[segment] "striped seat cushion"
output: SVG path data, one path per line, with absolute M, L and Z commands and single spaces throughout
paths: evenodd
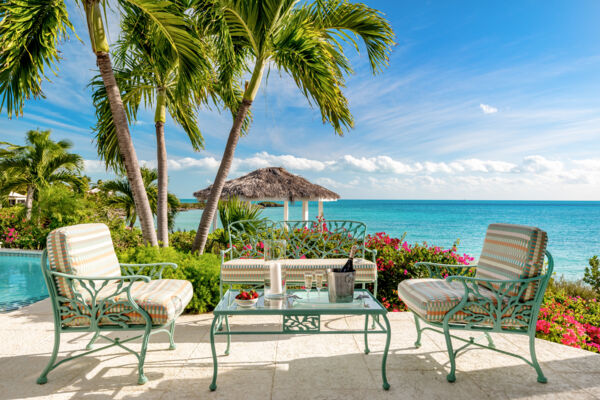
M 163 325 L 169 323 L 181 314 L 193 296 L 193 288 L 190 282 L 183 280 L 161 279 L 148 282 L 139 281 L 133 283 L 131 290 L 132 300 L 150 315 L 153 325 Z M 96 305 L 108 298 L 112 302 L 127 301 L 126 292 L 114 296 L 116 284 L 111 284 L 102 290 L 96 298 Z M 146 324 L 145 320 L 138 312 L 124 312 L 127 325 Z M 86 317 L 71 318 L 66 316 L 64 326 L 90 326 L 90 319 Z M 107 313 L 111 314 L 129 310 L 129 306 L 122 304 L 107 308 Z M 101 318 L 100 325 L 113 325 L 116 323 L 107 318 L 98 317 Z M 86 292 L 82 291 L 83 298 L 87 304 L 92 305 L 92 300 Z
M 411 310 L 427 321 L 441 323 L 448 312 L 460 303 L 464 296 L 464 286 L 460 281 L 448 282 L 443 279 L 408 279 L 401 282 L 398 287 L 398 296 L 406 305 Z M 473 314 L 481 315 L 481 325 L 492 325 L 495 318 L 495 308 L 489 310 L 481 305 L 474 303 L 465 307 Z M 526 327 L 528 323 L 521 318 L 510 318 L 515 307 L 509 307 L 503 316 L 502 324 L 504 328 Z M 478 290 L 481 297 L 492 301 L 488 305 L 497 305 L 497 299 L 492 292 L 482 287 Z M 457 323 L 465 323 L 466 313 L 458 312 L 451 317 L 450 322 Z M 471 294 L 469 300 L 474 301 L 475 297 Z
M 264 281 L 266 267 L 264 259 L 236 259 L 225 262 L 221 266 L 221 281 L 229 283 L 241 282 L 252 283 L 260 283 Z M 288 282 L 296 282 L 300 283 L 304 281 L 304 273 L 310 271 L 321 270 L 325 270 L 329 268 L 340 268 L 346 263 L 347 259 L 343 258 L 336 259 L 331 257 L 330 259 L 287 259 L 279 261 L 286 270 L 286 278 Z M 357 258 L 353 260 L 356 272 L 355 282 L 359 283 L 375 282 L 377 278 L 377 268 L 375 263 L 361 258 Z
M 526 226 L 506 224 L 491 224 L 488 228 L 481 255 L 477 264 L 476 277 L 486 279 L 523 279 L 537 276 L 542 272 L 545 252 L 547 243 L 547 234 L 538 228 Z M 538 285 L 534 283 L 527 286 L 520 299 L 524 301 L 531 300 L 534 296 Z M 519 286 L 515 286 L 509 295 L 516 296 L 519 292 Z M 498 289 L 499 284 L 492 284 L 493 289 Z
M 103 224 L 82 224 L 59 228 L 51 232 L 47 238 L 47 248 L 49 264 L 51 269 L 59 272 L 78 276 L 101 277 L 111 277 L 122 276 L 118 260 L 116 256 L 108 227 Z M 56 278 L 58 294 L 70 298 L 74 297 L 72 291 L 64 278 Z M 79 288 L 79 283 L 75 280 L 72 285 L 77 292 Z

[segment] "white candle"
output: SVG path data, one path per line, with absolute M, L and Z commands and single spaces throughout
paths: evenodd
M 281 264 L 278 262 L 274 263 L 271 263 L 270 266 L 271 291 L 271 294 L 278 295 L 282 294 L 282 283 Z

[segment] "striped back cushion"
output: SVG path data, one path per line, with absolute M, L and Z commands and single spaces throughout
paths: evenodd
M 55 271 L 79 276 L 102 277 L 108 277 L 121 276 L 120 266 L 116 256 L 108 227 L 103 224 L 83 224 L 59 228 L 51 232 L 47 238 L 47 249 L 50 268 Z M 60 295 L 72 298 L 73 294 L 65 278 L 56 278 L 57 289 Z M 76 291 L 79 286 L 76 280 L 73 285 Z
M 476 277 L 486 279 L 523 279 L 537 276 L 542 272 L 547 239 L 547 234 L 538 228 L 518 225 L 504 224 L 491 224 L 488 228 L 483 248 L 477 267 Z M 520 300 L 527 301 L 533 298 L 538 284 L 529 284 L 527 289 L 523 293 Z M 514 290 L 507 294 L 512 296 L 517 295 L 520 288 L 515 285 Z M 498 289 L 499 285 L 492 284 L 493 289 Z

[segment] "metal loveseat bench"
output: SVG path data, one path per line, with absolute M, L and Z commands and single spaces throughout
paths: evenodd
M 350 249 L 353 245 L 357 246 L 353 267 L 357 270 L 355 282 L 365 288 L 366 284 L 372 284 L 375 297 L 377 292 L 377 278 L 376 251 L 365 248 L 367 226 L 361 222 L 344 220 L 291 221 L 245 220 L 230 224 L 227 228 L 227 234 L 229 238 L 229 248 L 221 252 L 220 291 L 223 298 L 223 285 L 261 285 L 264 281 L 265 267 L 263 249 L 265 240 L 286 240 L 286 256 L 281 262 L 286 271 L 287 283 L 302 285 L 305 272 L 333 268 L 342 267 L 348 258 Z

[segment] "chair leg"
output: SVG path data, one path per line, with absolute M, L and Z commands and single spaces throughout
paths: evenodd
M 99 330 L 95 332 L 94 335 L 90 341 L 86 346 L 86 350 L 92 350 L 94 345 L 94 344 L 99 336 L 100 335 L 100 331 Z
M 447 377 L 447 382 L 455 382 L 456 378 L 455 375 L 456 363 L 455 358 L 455 354 L 453 350 L 453 347 L 449 330 L 447 326 L 444 327 L 444 332 L 447 348 L 448 353 L 450 361 L 450 371 Z
M 144 373 L 144 370 L 143 370 L 146 353 L 149 340 L 151 331 L 150 329 L 147 329 L 144 334 L 142 341 L 142 345 L 138 359 L 139 359 L 138 368 L 138 373 L 139 375 L 138 380 L 138 384 L 142 385 L 146 383 L 148 380 Z
M 422 331 L 420 327 L 419 316 L 418 318 L 417 314 L 413 313 L 415 324 L 417 332 L 417 338 L 414 344 L 416 348 L 420 348 L 421 346 L 421 335 Z
M 488 341 L 488 344 L 490 348 L 495 349 L 496 347 L 491 336 L 488 332 L 485 332 L 485 335 Z
M 544 375 L 540 366 L 537 360 L 537 358 L 535 350 L 535 333 L 531 333 L 529 339 L 529 344 L 532 362 L 533 365 L 538 375 L 537 380 L 540 383 L 547 383 L 547 379 Z
M 169 350 L 174 350 L 176 349 L 176 345 L 174 341 L 175 322 L 175 320 L 174 319 L 171 323 L 169 330 L 169 335 L 170 343 Z
M 55 327 L 55 337 L 53 350 L 49 361 L 47 365 L 44 369 L 40 376 L 38 377 L 37 382 L 39 384 L 43 384 L 47 383 L 48 379 L 47 378 L 47 374 L 53 369 L 58 353 L 60 345 L 60 333 L 59 328 Z

